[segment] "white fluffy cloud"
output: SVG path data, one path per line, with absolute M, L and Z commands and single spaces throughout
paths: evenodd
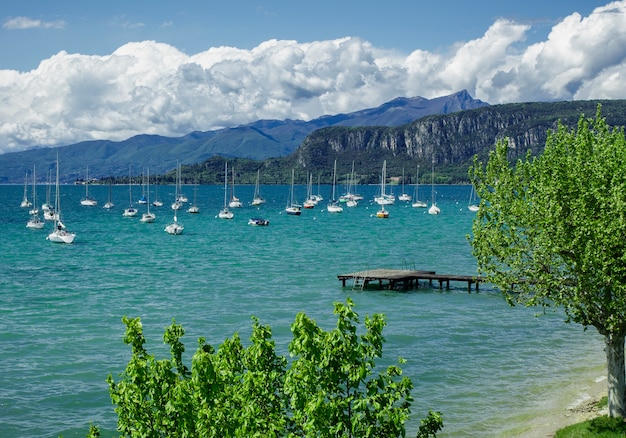
M 41 62 L 37 69 L 26 73 L 0 69 L 0 153 L 26 149 L 38 145 L 68 144 L 89 139 L 121 140 L 140 133 L 174 136 L 196 131 L 242 124 L 261 119 L 311 118 L 377 106 L 398 96 L 421 96 L 431 98 L 466 89 L 475 97 L 493 104 L 510 102 L 585 99 L 626 99 L 626 4 L 625 0 L 597 8 L 586 18 L 574 13 L 555 25 L 545 41 L 533 44 L 524 43 L 530 25 L 499 19 L 478 39 L 457 44 L 445 53 L 434 53 L 418 50 L 407 55 L 374 47 L 368 42 L 355 38 L 300 43 L 286 40 L 269 40 L 250 50 L 219 46 L 190 56 L 169 45 L 151 41 L 128 43 L 108 56 L 90 56 L 61 52 Z M 16 21 L 5 26 L 36 25 Z

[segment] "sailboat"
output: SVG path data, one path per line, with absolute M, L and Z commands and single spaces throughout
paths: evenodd
M 175 209 L 174 214 L 173 222 L 167 225 L 164 230 L 165 231 L 170 234 L 174 235 L 178 235 L 182 234 L 184 230 L 184 226 L 181 224 L 177 222 L 176 210 Z
M 354 176 L 354 162 L 353 160 L 351 173 L 349 176 L 347 186 L 347 190 L 346 194 L 340 197 L 340 202 L 345 202 L 347 207 L 357 207 L 359 199 L 360 200 L 364 198 L 360 195 L 354 193 L 354 183 L 355 185 Z
M 412 207 L 417 208 L 426 208 L 427 204 L 419 199 L 419 164 L 417 167 L 414 194 L 414 202 L 412 203 Z
M 227 166 L 227 162 L 225 162 L 225 167 L 224 190 L 224 205 L 222 211 L 221 209 L 217 216 L 221 219 L 231 219 L 235 216 L 233 212 L 229 210 L 227 202 L 227 182 L 228 178 L 227 177 L 228 173 L 227 171 L 228 167 Z
M 59 167 L 58 150 L 57 150 L 56 173 L 56 182 L 55 205 L 54 211 L 55 211 L 54 229 L 47 237 L 48 240 L 54 243 L 61 243 L 70 244 L 74 242 L 76 235 L 77 234 L 67 231 L 66 227 L 61 220 L 60 192 L 59 183 Z
M 44 219 L 45 217 L 45 212 L 46 212 L 52 209 L 51 200 L 51 196 L 52 172 L 51 168 L 48 173 L 48 177 L 46 187 L 46 202 L 42 204 L 42 209 L 44 212 Z
M 440 210 L 438 206 L 437 207 L 435 199 L 434 178 L 434 158 L 432 162 L 431 183 L 431 207 L 428 209 L 428 213 L 432 215 L 436 215 L 440 214 Z
M 310 173 L 309 176 L 309 180 L 307 188 L 307 197 L 303 204 L 303 207 L 307 209 L 311 209 L 315 207 L 317 204 L 317 199 L 312 193 L 312 173 Z
M 52 169 L 50 169 L 48 179 L 47 195 L 47 199 L 46 203 L 41 206 L 44 211 L 43 216 L 45 221 L 53 221 L 57 219 L 57 215 L 54 209 L 54 205 L 51 204 L 51 200 L 52 174 Z
M 137 215 L 137 210 L 133 207 L 132 194 L 132 184 L 130 166 L 129 167 L 129 203 L 130 201 L 129 207 L 124 210 L 123 215 L 125 217 L 133 217 Z
M 397 198 L 401 201 L 405 201 L 407 202 L 412 200 L 412 196 L 406 193 L 405 190 L 405 181 L 404 166 L 402 169 L 402 194 Z
M 85 188 L 86 192 L 85 197 L 79 202 L 83 206 L 95 206 L 97 205 L 97 201 L 89 196 L 89 179 L 88 166 L 86 172 L 85 184 Z
M 471 186 L 471 190 L 470 197 L 468 203 L 468 209 L 473 212 L 477 212 L 479 210 L 479 206 L 477 201 L 475 192 L 473 183 Z
M 266 202 L 264 198 L 260 195 L 259 181 L 260 175 L 260 169 L 257 169 L 257 174 L 254 192 L 253 199 L 251 205 L 256 206 L 264 204 Z
M 183 202 L 186 202 L 186 198 L 181 193 L 181 170 L 180 165 L 177 161 L 176 174 L 175 199 L 174 203 L 172 203 L 171 207 L 173 210 L 177 210 L 181 208 Z M 185 199 L 185 201 L 182 200 Z
M 290 195 L 289 201 L 287 205 L 285 210 L 288 215 L 293 215 L 297 216 L 301 215 L 301 210 L 302 206 L 295 201 L 294 194 L 294 183 L 295 171 L 292 167 L 292 177 Z
M 232 176 L 231 195 L 231 199 L 229 203 L 229 207 L 232 208 L 241 208 L 242 204 L 239 199 L 235 195 L 235 175 L 234 166 L 231 170 Z
M 343 209 L 335 197 L 336 183 L 336 159 L 334 162 L 333 178 L 332 193 L 331 201 L 327 204 L 327 211 L 331 213 L 339 213 L 343 212 Z
M 199 208 L 197 205 L 197 185 L 198 184 L 194 185 L 194 201 L 192 206 L 187 210 L 189 214 L 190 213 L 195 214 L 199 213 Z
M 103 206 L 103 208 L 109 210 L 113 208 L 114 207 L 114 203 L 112 201 L 112 183 L 110 180 L 109 182 L 108 199 L 106 203 Z
M 381 179 L 381 196 L 385 196 L 386 171 L 386 160 L 384 160 L 383 165 Z M 384 202 L 382 203 L 378 203 L 381 205 L 381 209 L 377 211 L 376 216 L 376 217 L 381 218 L 388 218 L 389 216 L 389 212 L 385 209 L 385 205 L 387 205 L 388 204 Z
M 182 165 L 178 164 L 178 174 L 177 185 L 178 183 L 176 201 L 180 203 L 181 205 L 188 202 L 188 198 L 182 193 L 182 184 L 181 180 L 182 176 Z
M 37 207 L 36 188 L 36 177 L 35 166 L 33 166 L 33 193 L 32 200 L 33 209 L 29 213 L 31 216 L 25 227 L 32 229 L 42 229 L 44 226 L 44 221 L 40 219 L 38 215 L 39 211 Z
M 321 195 L 320 188 L 320 180 L 321 176 L 319 175 L 318 174 L 317 190 L 317 194 L 312 196 L 315 200 L 317 204 L 318 203 L 321 201 L 323 201 L 323 196 Z
M 163 206 L 163 202 L 158 199 L 158 184 L 155 184 L 155 199 L 152 203 L 152 205 L 156 207 L 160 207 Z
M 142 172 L 142 195 L 138 201 L 137 200 L 138 204 L 147 204 L 148 202 L 145 191 L 146 191 L 146 184 L 144 179 L 144 175 Z
M 384 160 L 383 167 L 383 178 L 381 184 L 380 195 L 374 198 L 375 202 L 380 205 L 389 205 L 394 204 L 395 200 L 395 196 L 391 194 L 386 194 L 386 160 Z
M 27 187 L 28 189 L 27 183 L 28 185 L 28 173 L 27 171 L 25 177 L 24 190 L 23 199 L 20 205 L 21 208 L 29 208 L 33 205 L 32 204 L 28 198 Z
M 29 215 L 34 216 L 34 215 L 38 215 L 39 211 L 39 208 L 37 207 L 36 194 L 36 172 L 35 165 L 33 165 L 32 184 L 33 200 L 31 204 L 32 208 L 29 211 Z
M 156 220 L 156 215 L 150 211 L 150 205 L 149 201 L 150 191 L 149 187 L 150 179 L 149 168 L 147 171 L 147 181 L 146 188 L 147 196 L 146 200 L 147 208 L 147 212 L 142 214 L 142 216 L 140 220 L 142 223 L 152 223 Z

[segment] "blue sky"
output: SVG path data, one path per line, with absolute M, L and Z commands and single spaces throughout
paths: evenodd
M 306 42 L 356 36 L 380 48 L 395 49 L 408 53 L 418 49 L 433 51 L 445 50 L 452 44 L 480 37 L 497 18 L 504 18 L 534 25 L 528 40 L 543 38 L 554 24 L 575 11 L 587 16 L 594 8 L 608 2 L 593 0 L 535 0 L 514 2 L 498 0 L 440 0 L 436 2 L 415 0 L 361 1 L 322 0 L 312 1 L 240 1 L 158 1 L 142 0 L 74 1 L 24 0 L 3 5 L 0 18 L 4 25 L 0 31 L 0 68 L 24 71 L 36 68 L 39 62 L 62 50 L 89 55 L 107 55 L 127 42 L 149 40 L 171 44 L 187 54 L 194 54 L 215 46 L 229 46 L 250 49 L 267 40 L 280 39 Z M 7 21 L 17 17 L 25 17 L 40 23 L 22 29 L 7 28 Z
M 260 119 L 305 119 L 374 107 L 400 96 L 433 98 L 465 89 L 474 97 L 490 103 L 609 98 L 626 98 L 626 0 L 613 2 L 590 0 L 549 0 L 516 2 L 483 0 L 389 1 L 184 1 L 111 0 L 102 2 L 26 0 L 6 3 L 0 11 L 0 154 L 40 146 L 53 146 L 94 139 L 121 140 L 140 133 L 174 136 L 248 123 Z

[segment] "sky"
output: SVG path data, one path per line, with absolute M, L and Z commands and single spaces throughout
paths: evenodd
M 554 0 L 507 2 L 500 0 L 456 0 L 318 1 L 253 0 L 156 2 L 145 0 L 93 2 L 69 0 L 25 0 L 4 5 L 0 12 L 0 154 L 44 146 L 56 146 L 97 139 L 123 140 L 140 133 L 176 136 L 249 123 L 261 119 L 312 119 L 327 114 L 338 114 L 376 107 L 397 97 L 440 97 L 466 89 L 473 97 L 492 104 L 533 101 L 626 99 L 626 1 Z

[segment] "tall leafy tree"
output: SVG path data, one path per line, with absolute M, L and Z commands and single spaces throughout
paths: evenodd
M 608 374 L 609 414 L 614 417 L 625 417 L 626 385 L 624 347 L 626 331 L 626 143 L 623 130 L 607 126 L 599 105 L 595 119 L 580 117 L 577 127 L 570 130 L 559 124 L 554 132 L 549 133 L 543 153 L 536 157 L 529 155 L 513 164 L 509 160 L 510 147 L 506 139 L 498 142 L 486 165 L 475 159 L 470 171 L 470 177 L 481 199 L 480 208 L 474 221 L 470 240 L 480 271 L 491 282 L 499 286 L 511 304 L 522 303 L 529 306 L 560 306 L 565 310 L 566 321 L 581 324 L 584 328 L 595 327 L 605 339 Z

